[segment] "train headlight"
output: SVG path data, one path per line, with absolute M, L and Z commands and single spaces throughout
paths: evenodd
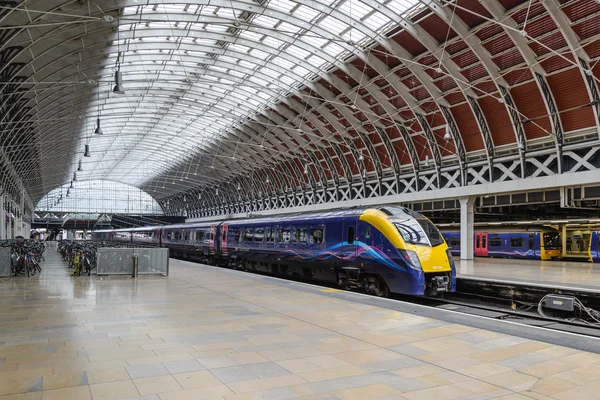
M 400 250 L 400 252 L 405 260 L 412 268 L 420 270 L 422 269 L 420 261 L 418 256 L 416 252 L 409 250 Z

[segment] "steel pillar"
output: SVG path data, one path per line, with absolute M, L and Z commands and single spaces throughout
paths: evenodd
M 460 231 L 461 253 L 461 260 L 471 260 L 474 256 L 474 249 L 473 245 L 474 239 L 474 207 L 475 197 L 471 196 L 472 197 L 463 197 L 459 198 L 460 206 Z
M 562 248 L 562 252 L 561 256 L 564 258 L 567 254 L 567 228 L 566 224 L 563 224 L 561 227 L 561 234 Z
M 0 199 L 0 240 L 3 240 L 7 238 L 6 225 L 6 211 L 4 207 L 5 196 L 1 194 Z

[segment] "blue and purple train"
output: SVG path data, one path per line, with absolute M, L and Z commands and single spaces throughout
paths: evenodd
M 514 227 L 504 229 L 503 228 L 483 231 L 476 230 L 474 234 L 474 256 L 479 257 L 514 258 L 541 260 L 548 260 L 560 258 L 562 253 L 562 244 L 560 234 L 558 231 L 546 228 L 529 228 L 520 230 Z M 460 241 L 460 232 L 456 231 L 446 231 L 442 233 L 449 246 L 449 249 L 452 255 L 459 256 L 461 248 Z
M 422 215 L 400 206 L 384 206 L 375 208 L 366 208 L 275 217 L 234 220 L 206 223 L 197 223 L 128 229 L 94 231 L 91 240 L 117 242 L 166 247 L 170 249 L 171 256 L 209 264 L 275 275 L 336 284 L 345 289 L 361 288 L 376 296 L 387 296 L 390 292 L 411 295 L 434 295 L 455 290 L 456 284 L 455 266 L 444 238 L 434 224 Z

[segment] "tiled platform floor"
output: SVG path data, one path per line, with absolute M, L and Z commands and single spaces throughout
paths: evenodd
M 115 278 L 106 280 L 84 277 L 71 278 L 52 250 L 42 277 L 7 279 L 0 282 L 0 400 L 101 400 L 131 398 L 148 400 L 245 399 L 493 399 L 598 399 L 600 395 L 600 355 L 504 335 L 289 288 L 267 280 L 248 279 L 251 275 L 172 260 L 170 277 Z
M 485 258 L 477 258 L 473 260 L 461 260 L 455 256 L 457 272 L 460 276 L 470 276 L 503 280 L 514 280 L 541 283 L 561 283 L 569 286 L 600 287 L 600 263 L 565 261 L 544 261 L 509 259 Z

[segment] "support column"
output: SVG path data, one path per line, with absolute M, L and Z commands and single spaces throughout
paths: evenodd
M 13 218 L 14 204 L 12 200 L 11 200 L 9 204 L 8 216 L 7 233 L 7 239 L 12 239 L 14 238 L 13 225 Z
M 0 240 L 3 240 L 7 238 L 6 229 L 6 211 L 4 207 L 5 196 L 3 195 L 1 196 L 0 197 Z
M 461 260 L 471 260 L 474 256 L 474 249 L 473 245 L 474 237 L 474 207 L 475 197 L 465 197 L 459 198 L 460 204 L 460 231 L 461 253 Z
M 566 224 L 563 224 L 561 227 L 561 234 L 562 248 L 562 252 L 561 256 L 562 258 L 566 257 L 567 253 L 567 229 Z

